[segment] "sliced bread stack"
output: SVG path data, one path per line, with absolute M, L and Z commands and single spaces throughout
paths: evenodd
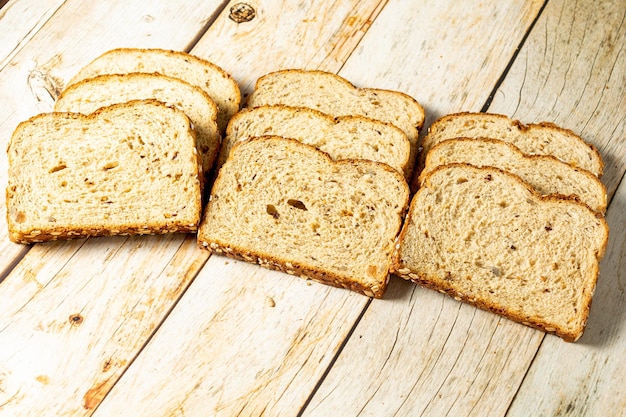
M 198 148 L 202 164 L 201 170 L 203 182 L 207 181 L 221 145 L 221 133 L 225 128 L 229 119 L 239 108 L 241 97 L 239 87 L 233 78 L 222 69 L 212 63 L 187 53 L 156 49 L 143 49 L 123 48 L 109 51 L 100 56 L 79 71 L 59 97 L 54 110 L 58 112 L 77 112 L 88 114 L 101 107 L 136 99 L 155 99 L 183 110 L 191 119 L 197 131 Z
M 433 124 L 423 142 L 424 153 L 420 158 L 419 188 L 413 199 L 396 247 L 393 271 L 403 277 L 461 300 L 547 332 L 552 332 L 568 341 L 575 341 L 583 334 L 602 256 L 608 239 L 608 227 L 602 213 L 606 207 L 606 190 L 597 177 L 602 171 L 602 160 L 596 150 L 570 131 L 548 124 L 525 126 L 502 115 L 461 113 L 444 117 Z
M 223 164 L 235 143 L 257 136 L 270 135 L 292 138 L 313 146 L 327 153 L 334 159 L 365 159 L 385 163 L 404 175 L 408 182 L 411 171 L 410 155 L 411 151 L 410 143 L 405 134 L 397 127 L 392 124 L 357 115 L 342 116 L 335 118 L 325 113 L 305 107 L 293 107 L 280 105 L 268 105 L 242 110 L 233 117 L 229 123 L 219 156 L 218 167 Z
M 345 154 L 345 149 L 352 146 L 351 156 L 358 156 L 362 158 L 372 158 L 376 161 L 383 159 L 396 165 L 402 165 L 401 171 L 409 179 L 418 153 L 418 135 L 424 121 L 424 110 L 416 100 L 406 94 L 396 91 L 368 88 L 357 88 L 347 80 L 335 74 L 316 70 L 303 70 L 291 69 L 270 73 L 259 78 L 252 93 L 248 98 L 246 106 L 250 108 L 272 105 L 279 105 L 312 109 L 324 113 L 345 125 L 356 123 L 360 125 L 358 134 L 335 133 L 333 129 L 327 129 L 326 138 L 330 145 L 326 149 L 340 148 L 339 155 L 330 154 L 336 159 L 341 159 Z M 405 145 L 403 140 L 393 139 L 397 134 L 387 134 L 389 127 L 383 127 L 380 122 L 396 126 L 404 133 L 409 143 L 408 163 L 403 163 L 404 155 L 394 162 L 384 155 L 391 146 L 401 148 L 393 153 L 404 152 Z M 359 121 L 348 121 L 355 116 L 359 116 Z M 379 122 L 366 122 L 364 118 L 372 119 Z M 344 142 L 339 145 L 332 144 L 337 141 Z M 329 121 L 319 122 L 328 125 Z M 305 122 L 305 127 L 311 123 Z
M 217 121 L 219 129 L 223 133 L 229 120 L 239 109 L 241 98 L 239 86 L 232 76 L 213 63 L 196 56 L 183 52 L 159 49 L 119 48 L 105 52 L 80 70 L 69 82 L 68 86 L 99 75 L 112 74 L 145 73 L 157 73 L 182 80 L 201 89 L 210 96 L 218 107 Z
M 53 113 L 37 116 L 23 123 L 16 129 L 9 147 L 9 186 L 7 190 L 7 217 L 11 239 L 23 243 L 88 236 L 146 233 L 195 232 L 200 222 L 200 196 L 221 145 L 220 125 L 225 128 L 228 120 L 239 108 L 240 94 L 237 82 L 220 68 L 209 62 L 186 53 L 155 49 L 116 49 L 96 58 L 75 76 L 57 100 Z
M 340 287 L 348 288 L 372 297 L 382 297 L 387 285 L 394 241 L 400 229 L 409 194 L 407 180 L 412 172 L 418 132 L 424 121 L 423 109 L 415 100 L 400 92 L 357 88 L 337 75 L 319 71 L 285 70 L 260 77 L 247 103 L 248 108 L 235 115 L 229 123 L 219 162 L 220 168 L 198 234 L 199 243 L 209 250 Z
M 7 221 L 10 239 L 19 243 L 28 243 L 93 236 L 179 232 L 195 232 L 200 221 L 201 209 L 201 196 L 195 135 L 188 117 L 183 112 L 156 101 L 133 101 L 100 109 L 89 115 L 73 113 L 49 113 L 38 115 L 20 124 L 13 133 L 8 149 Z

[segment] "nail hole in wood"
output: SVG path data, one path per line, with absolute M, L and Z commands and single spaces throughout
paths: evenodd
M 81 325 L 84 319 L 83 318 L 80 314 L 73 314 L 69 317 L 69 321 L 71 325 L 76 327 Z

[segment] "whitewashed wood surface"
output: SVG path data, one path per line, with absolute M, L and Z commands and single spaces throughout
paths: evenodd
M 0 416 L 112 416 L 420 416 L 527 416 L 617 416 L 626 413 L 626 392 L 622 380 L 626 371 L 625 242 L 626 190 L 623 183 L 626 140 L 626 4 L 623 0 L 591 1 L 477 1 L 429 0 L 245 1 L 256 11 L 252 21 L 237 23 L 228 16 L 236 1 L 53 1 L 11 0 L 0 9 L 0 139 L 4 148 L 17 123 L 39 112 L 47 111 L 64 83 L 83 65 L 106 50 L 121 46 L 154 47 L 186 50 L 215 62 L 233 75 L 248 94 L 259 75 L 282 68 L 319 68 L 338 73 L 358 85 L 400 90 L 416 98 L 427 110 L 427 125 L 442 114 L 463 110 L 500 112 L 527 122 L 552 121 L 574 130 L 599 148 L 606 162 L 604 182 L 612 199 L 607 214 L 611 235 L 585 335 L 578 343 L 568 343 L 393 277 L 386 296 L 380 301 L 197 250 L 193 236 L 115 237 L 21 246 L 7 241 L 4 193 L 0 193 Z M 6 154 L 0 154 L 0 189 L 6 186 Z

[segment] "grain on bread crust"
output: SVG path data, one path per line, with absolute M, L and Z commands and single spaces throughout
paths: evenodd
M 204 90 L 215 102 L 218 108 L 217 122 L 221 132 L 224 132 L 229 119 L 238 111 L 241 103 L 241 95 L 239 87 L 233 77 L 216 64 L 186 52 L 152 48 L 148 49 L 138 48 L 117 48 L 106 52 L 96 58 L 80 70 L 69 82 L 66 87 L 88 78 L 106 74 L 124 74 L 136 72 L 147 73 L 157 73 L 181 79 Z
M 491 166 L 511 172 L 519 176 L 541 194 L 558 194 L 575 196 L 596 211 L 602 212 L 606 211 L 607 201 L 606 189 L 597 176 L 581 168 L 577 168 L 558 159 L 551 155 L 526 155 L 511 143 L 495 139 L 481 138 L 472 139 L 468 138 L 458 138 L 441 141 L 431 149 L 426 157 L 425 166 L 419 177 L 420 184 L 425 176 L 436 167 L 450 163 L 466 163 L 477 166 Z
M 382 297 L 386 288 L 394 241 L 399 231 L 408 202 L 408 186 L 403 176 L 387 165 L 365 160 L 351 160 L 333 161 L 327 153 L 293 139 L 267 136 L 253 138 L 236 144 L 218 174 L 198 232 L 199 245 L 209 250 L 296 275 L 303 276 L 332 285 L 351 289 L 372 297 Z
M 298 107 L 309 107 L 336 117 L 350 115 L 359 115 L 390 123 L 398 127 L 405 133 L 411 144 L 410 164 L 412 168 L 418 153 L 418 134 L 423 125 L 425 116 L 423 107 L 412 97 L 402 92 L 375 88 L 358 88 L 347 80 L 333 73 L 317 70 L 287 69 L 266 74 L 258 79 L 253 93 L 247 98 L 246 107 L 257 107 L 263 105 L 281 104 Z
M 35 116 L 19 124 L 13 134 L 8 148 L 9 176 L 6 192 L 7 218 L 10 240 L 20 243 L 28 243 L 93 236 L 105 236 L 127 234 L 149 234 L 179 232 L 195 232 L 200 221 L 201 197 L 195 136 L 189 120 L 185 114 L 156 101 L 133 101 L 100 109 L 89 115 L 74 113 L 48 113 Z
M 583 334 L 599 270 L 599 262 L 605 251 L 608 238 L 608 227 L 603 216 L 576 200 L 556 195 L 541 196 L 515 175 L 493 167 L 480 168 L 465 164 L 449 164 L 437 168 L 425 177 L 423 185 L 413 197 L 396 249 L 392 271 L 419 284 L 450 295 L 457 299 L 547 332 L 554 333 L 567 341 L 575 341 Z
M 280 105 L 266 105 L 248 109 L 244 109 L 235 115 L 229 123 L 218 160 L 217 167 L 221 166 L 235 143 L 257 136 L 272 135 L 293 138 L 326 152 L 334 159 L 366 159 L 384 163 L 404 174 L 408 181 L 411 169 L 409 164 L 410 150 L 410 143 L 404 133 L 397 127 L 389 123 L 360 116 L 343 116 L 335 118 L 325 113 L 309 108 Z
M 587 170 L 599 177 L 603 174 L 603 161 L 597 149 L 570 130 L 558 126 L 552 123 L 544 122 L 533 124 L 525 124 L 501 114 L 462 112 L 444 116 L 435 121 L 428 129 L 428 133 L 422 141 L 422 150 L 418 163 L 418 171 L 423 168 L 425 159 L 428 152 L 432 147 L 443 140 L 461 137 L 474 138 L 491 138 L 510 142 L 526 154 L 551 155 L 567 163 Z
M 86 79 L 70 86 L 62 92 L 55 104 L 54 111 L 59 112 L 74 112 L 89 114 L 102 107 L 133 100 L 144 99 L 155 99 L 169 105 L 180 109 L 188 116 L 192 123 L 196 132 L 198 152 L 201 158 L 202 182 L 208 182 L 211 169 L 221 146 L 221 136 L 216 123 L 217 107 L 212 99 L 202 89 L 177 78 L 156 74 L 134 73 L 120 75 L 116 74 L 108 74 Z

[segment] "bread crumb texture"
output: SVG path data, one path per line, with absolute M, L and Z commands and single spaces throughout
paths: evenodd
M 393 270 L 403 277 L 524 324 L 555 333 L 567 341 L 578 340 L 585 326 L 599 270 L 599 261 L 603 256 L 608 238 L 608 228 L 603 216 L 574 200 L 558 196 L 540 196 L 516 176 L 494 168 L 479 168 L 465 164 L 450 164 L 435 169 L 425 177 L 421 188 L 414 197 L 399 239 Z
M 10 238 L 16 242 L 25 243 L 89 236 L 178 232 L 194 232 L 199 222 L 201 206 L 198 173 L 198 158 L 195 146 L 195 137 L 188 118 L 181 112 L 154 101 L 135 101 L 103 108 L 90 116 L 67 113 L 49 113 L 36 116 L 20 124 L 13 135 L 8 149 L 9 175 L 7 190 L 7 220 Z
M 220 171 L 216 181 L 198 233 L 199 245 L 215 252 L 258 263 L 263 266 L 340 287 L 348 288 L 373 297 L 382 297 L 386 288 L 394 241 L 399 231 L 408 200 L 408 187 L 402 175 L 386 165 L 362 160 L 334 161 L 325 153 L 295 140 L 276 137 L 261 137 L 238 143 L 233 149 L 229 158 Z

